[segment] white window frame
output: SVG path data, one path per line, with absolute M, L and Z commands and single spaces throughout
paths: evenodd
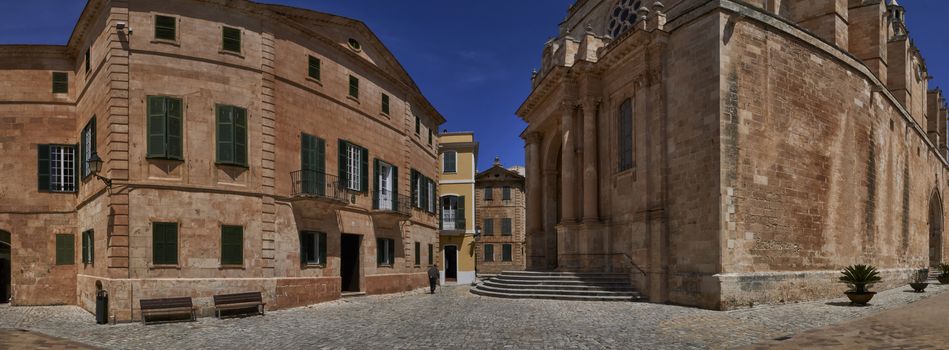
M 348 186 L 350 190 L 357 191 L 362 191 L 361 184 L 361 149 L 350 144 L 347 153 L 348 157 Z
M 378 208 L 384 210 L 393 210 L 393 201 L 394 195 L 392 187 L 393 174 L 391 165 L 380 161 L 379 163 L 379 175 L 378 173 L 380 188 L 376 190 L 379 192 Z
M 76 189 L 75 176 L 76 172 L 75 165 L 76 150 L 74 146 L 60 145 L 50 145 L 50 186 L 53 192 L 74 192 Z

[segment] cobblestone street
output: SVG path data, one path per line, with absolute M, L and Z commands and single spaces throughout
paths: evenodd
M 470 348 L 475 349 L 513 348 L 615 348 L 682 349 L 730 348 L 765 342 L 820 327 L 865 317 L 923 299 L 939 295 L 932 303 L 949 297 L 949 286 L 933 285 L 924 294 L 908 293 L 908 286 L 879 293 L 869 307 L 850 307 L 843 299 L 774 306 L 765 306 L 725 312 L 656 304 L 493 299 L 470 294 L 466 286 L 446 287 L 433 296 L 417 292 L 346 299 L 295 309 L 270 312 L 265 316 L 222 320 L 204 317 L 195 322 L 143 326 L 137 323 L 112 326 L 96 326 L 91 314 L 73 306 L 37 307 L 0 307 L 0 329 L 24 329 L 57 337 L 97 347 L 121 349 L 201 349 L 208 348 L 253 349 L 341 348 L 364 349 Z M 5 332 L 0 341 L 0 348 L 17 348 L 18 332 Z

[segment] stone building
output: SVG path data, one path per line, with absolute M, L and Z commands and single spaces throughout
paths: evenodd
M 513 167 L 509 169 L 502 166 L 499 158 L 495 158 L 493 166 L 475 176 L 475 202 L 481 234 L 477 241 L 478 261 L 478 274 L 496 274 L 504 271 L 525 270 L 525 201 L 525 178 Z
M 443 261 L 440 262 L 441 282 L 465 284 L 473 282 L 476 276 L 475 265 L 475 235 L 476 231 L 475 178 L 478 150 L 479 146 L 472 132 L 444 132 L 438 135 L 441 162 L 438 191 L 439 204 L 439 232 Z
M 528 268 L 591 271 L 626 271 L 648 300 L 718 309 L 840 296 L 847 286 L 835 282 L 840 267 L 865 262 L 881 268 L 884 279 L 877 289 L 900 286 L 913 271 L 946 260 L 943 202 L 947 184 L 945 104 L 938 90 L 930 90 L 925 60 L 908 36 L 903 7 L 879 0 L 751 1 L 714 0 L 579 0 L 572 5 L 557 37 L 544 44 L 541 67 L 532 77 L 533 90 L 516 113 L 529 124 L 521 137 L 526 141 Z
M 438 243 L 435 192 L 438 142 L 432 132 L 445 121 L 423 95 L 404 69 L 366 25 L 356 20 L 301 9 L 236 0 L 184 0 L 152 1 L 92 0 L 85 7 L 66 46 L 0 45 L 0 198 L 0 246 L 9 245 L 12 268 L 12 302 L 16 305 L 75 304 L 92 311 L 97 289 L 108 291 L 111 312 L 120 320 L 138 319 L 139 299 L 190 295 L 205 316 L 213 294 L 261 291 L 268 309 L 286 308 L 339 298 L 343 292 L 376 294 L 403 291 L 427 285 L 423 261 L 436 261 Z M 101 172 L 94 172 L 95 157 L 102 158 Z

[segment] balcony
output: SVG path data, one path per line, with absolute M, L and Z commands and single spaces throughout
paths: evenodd
M 349 191 L 343 187 L 337 176 L 323 172 L 310 170 L 300 170 L 291 172 L 292 186 L 292 196 L 296 198 L 308 198 L 325 199 L 345 203 L 349 201 Z
M 373 208 L 375 212 L 384 213 L 392 213 L 404 216 L 411 216 L 412 210 L 412 202 L 409 196 L 402 195 L 392 191 L 382 190 L 378 190 L 373 193 Z
M 459 233 L 463 234 L 466 230 L 466 223 L 464 217 L 460 217 L 457 215 L 455 210 L 443 210 L 441 216 L 441 223 L 440 227 L 443 233 Z

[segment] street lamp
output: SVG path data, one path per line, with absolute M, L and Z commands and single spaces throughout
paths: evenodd
M 93 175 L 94 175 L 99 179 L 103 181 L 108 188 L 112 188 L 112 180 L 103 176 L 99 175 L 103 162 L 102 160 L 94 150 L 87 162 Z

